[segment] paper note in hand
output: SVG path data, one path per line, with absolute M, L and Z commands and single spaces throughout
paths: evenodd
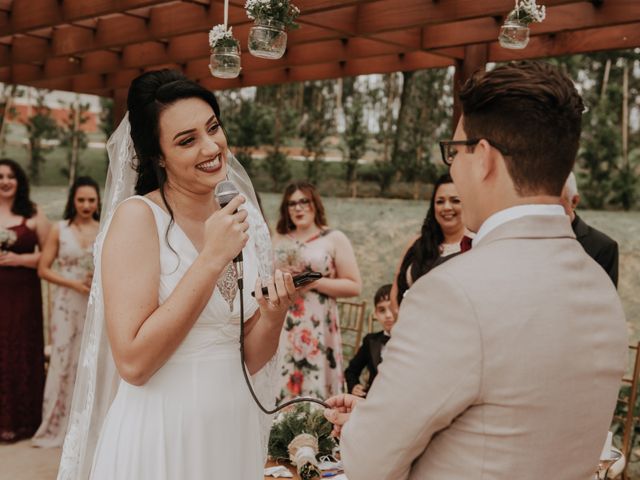
M 264 469 L 264 475 L 273 477 L 278 478 L 293 478 L 293 474 L 284 466 L 274 466 L 272 467 L 268 467 Z

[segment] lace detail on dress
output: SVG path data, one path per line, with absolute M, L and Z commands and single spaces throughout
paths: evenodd
M 217 282 L 217 286 L 222 296 L 227 303 L 231 311 L 233 311 L 234 300 L 238 290 L 237 279 L 237 272 L 235 262 L 230 262 L 225 269 L 224 273 L 220 277 Z

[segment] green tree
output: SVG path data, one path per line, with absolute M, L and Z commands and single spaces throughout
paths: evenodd
M 81 152 L 87 148 L 88 144 L 88 139 L 87 134 L 82 127 L 89 121 L 89 117 L 87 113 L 90 107 L 89 103 L 81 103 L 78 94 L 73 102 L 61 102 L 62 106 L 67 110 L 67 114 L 62 123 L 59 130 L 61 145 L 67 149 L 67 167 L 62 169 L 62 173 L 68 177 L 68 183 L 70 187 L 77 177 L 78 173 Z
M 582 142 L 577 161 L 581 193 L 587 207 L 598 209 L 611 205 L 633 208 L 637 194 L 638 174 L 638 166 L 624 158 L 631 158 L 633 152 L 640 147 L 640 134 L 637 123 L 627 125 L 623 118 L 624 105 L 640 105 L 640 63 L 638 56 L 640 49 L 633 50 L 609 51 L 555 58 L 550 61 L 563 66 L 579 85 L 586 108 L 583 118 Z M 628 83 L 625 87 L 625 66 L 629 67 Z M 628 143 L 622 142 L 626 132 Z
M 335 102 L 335 95 L 333 91 L 333 81 L 314 81 L 305 83 L 304 94 L 304 113 L 300 124 L 299 133 L 304 143 L 303 154 L 307 162 L 307 179 L 314 184 L 318 184 L 323 168 L 323 164 L 326 151 L 326 139 L 334 132 L 335 128 L 333 109 Z
M 364 94 L 356 88 L 352 88 L 349 95 L 344 102 L 344 108 L 345 130 L 342 137 L 343 165 L 346 180 L 351 197 L 354 198 L 357 196 L 357 173 L 358 161 L 363 157 L 366 152 L 367 142 L 369 136 L 364 113 L 365 103 Z
M 392 157 L 392 161 L 405 180 L 414 184 L 413 195 L 417 200 L 420 191 L 419 187 L 422 182 L 432 183 L 439 172 L 436 146 L 438 138 L 450 136 L 449 116 L 453 102 L 451 87 L 452 80 L 450 72 L 445 69 L 431 69 L 412 72 L 403 72 L 403 86 L 397 128 Z
M 6 138 L 9 132 L 9 125 L 8 121 L 10 117 L 14 117 L 17 113 L 13 104 L 14 98 L 21 96 L 23 92 L 17 88 L 17 85 L 7 84 L 2 84 L 0 87 L 0 155 L 4 156 L 5 154 Z
M 113 99 L 110 98 L 100 97 L 100 104 L 101 108 L 99 116 L 98 128 L 103 133 L 106 143 L 115 130 L 114 107 Z M 105 169 L 107 169 L 109 161 L 108 153 L 105 148 L 104 154 L 105 156 Z
M 258 146 L 273 143 L 274 127 L 273 109 L 264 106 L 249 99 L 240 97 L 234 110 L 225 114 L 225 129 L 228 135 L 229 144 L 236 148 L 236 157 L 244 167 L 249 175 L 253 176 L 256 172 L 253 160 L 253 153 Z
M 58 127 L 51 113 L 51 109 L 46 105 L 45 100 L 48 90 L 36 90 L 35 104 L 32 108 L 34 113 L 26 120 L 25 125 L 28 135 L 28 140 L 29 164 L 28 169 L 31 180 L 34 184 L 39 184 L 40 178 L 40 166 L 45 160 L 45 155 L 54 147 L 46 141 L 56 139 L 58 135 Z
M 395 108 L 400 93 L 399 74 L 395 73 L 382 75 L 382 83 L 377 87 L 369 90 L 369 95 L 372 109 L 377 112 L 377 119 L 378 129 L 374 137 L 377 142 L 378 157 L 375 161 L 374 165 L 374 169 L 381 196 L 385 196 L 389 189 L 396 173 L 396 169 L 391 160 L 391 154 L 396 134 L 397 118 L 397 114 Z
M 269 150 L 261 166 L 263 170 L 271 178 L 273 191 L 280 191 L 292 177 L 291 170 L 286 154 L 282 149 L 286 140 L 290 139 L 295 131 L 295 126 L 299 117 L 299 109 L 295 107 L 299 97 L 299 85 L 279 85 L 258 87 L 256 91 L 256 102 L 266 109 L 272 121 L 270 131 L 265 137 L 269 142 Z

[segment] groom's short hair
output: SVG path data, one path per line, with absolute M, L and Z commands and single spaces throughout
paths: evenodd
M 501 65 L 491 71 L 475 73 L 462 88 L 459 95 L 464 116 L 462 126 L 469 139 L 487 139 L 505 148 L 508 154 L 504 156 L 507 169 L 518 194 L 523 196 L 542 194 L 559 196 L 567 177 L 573 166 L 578 149 L 581 130 L 581 119 L 584 106 L 581 98 L 570 78 L 560 69 L 544 62 L 525 61 Z

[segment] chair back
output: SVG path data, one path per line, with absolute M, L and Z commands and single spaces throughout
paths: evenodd
M 623 479 L 629 478 L 626 473 L 629 462 L 634 439 L 634 435 L 638 421 L 637 401 L 638 397 L 638 378 L 640 374 L 640 341 L 634 345 L 629 345 L 629 364 L 628 373 L 623 377 L 615 414 L 613 418 L 613 430 L 616 434 L 621 427 L 622 431 L 622 438 L 620 448 L 626 459 L 626 464 L 622 474 Z
M 374 311 L 370 311 L 368 316 L 367 319 L 368 333 L 374 333 L 383 329 L 382 325 L 377 321 L 374 315 Z
M 359 302 L 355 301 L 339 300 L 337 302 L 342 341 L 342 350 L 344 365 L 345 367 L 355 354 L 361 343 L 366 306 L 366 301 Z

